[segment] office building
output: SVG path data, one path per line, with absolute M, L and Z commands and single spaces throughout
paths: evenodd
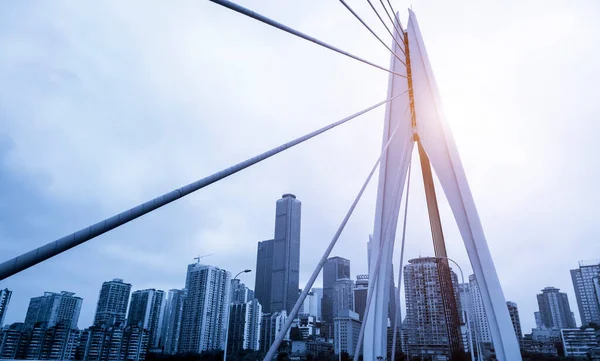
M 565 357 L 583 358 L 586 359 L 591 350 L 598 346 L 598 341 L 593 328 L 589 328 L 585 329 L 560 329 L 563 344 L 564 354 Z
M 354 290 L 354 310 L 359 316 L 360 321 L 363 321 L 363 319 L 366 307 L 368 292 L 368 283 L 369 275 L 357 275 Z
M 313 288 L 307 295 L 300 309 L 299 314 L 304 315 L 309 315 L 318 318 L 319 312 L 319 304 L 320 302 L 319 295 L 315 293 Z
M 12 291 L 11 291 L 7 289 L 2 289 L 4 290 L 0 290 L 0 329 L 4 324 L 4 320 L 8 306 L 11 297 Z
M 31 298 L 25 320 L 25 328 L 32 329 L 36 323 L 45 323 L 46 327 L 52 327 L 61 321 L 66 321 L 70 329 L 75 329 L 77 326 L 83 299 L 79 297 L 74 296 L 75 294 L 70 292 L 62 291 L 61 293 L 45 292 L 43 296 Z
M 562 292 L 558 289 L 553 287 L 547 287 L 542 290 L 542 293 L 537 295 L 541 325 L 546 328 L 576 328 L 576 326 L 573 312 L 571 312 L 567 294 Z
M 340 257 L 332 257 L 328 259 L 323 267 L 323 290 L 322 311 L 324 326 L 324 336 L 329 337 L 333 337 L 333 320 L 335 316 L 334 311 L 334 286 L 337 281 L 343 279 L 350 279 L 350 260 Z
M 334 352 L 339 355 L 342 351 L 353 357 L 358 343 L 359 335 L 362 323 L 359 319 L 359 315 L 354 311 L 346 309 L 339 312 L 337 316 L 334 319 L 334 334 L 336 335 L 334 341 Z
M 182 324 L 178 352 L 200 352 L 212 350 L 224 350 L 228 321 L 231 273 L 225 270 L 212 266 L 195 263 L 188 266 L 186 285 L 187 295 L 184 302 L 182 318 Z
M 227 348 L 227 353 L 233 356 L 242 350 L 259 350 L 262 318 L 262 307 L 256 298 L 245 303 L 231 303 L 230 307 L 229 326 Z
M 181 329 L 182 318 L 184 301 L 186 292 L 185 290 L 175 289 L 169 290 L 165 310 L 162 335 L 164 354 L 176 354 L 178 351 L 178 347 Z
M 254 297 L 254 292 L 251 290 L 243 283 L 238 279 L 233 279 L 231 282 L 231 288 L 230 303 L 245 303 L 252 300 Z
M 132 293 L 127 322 L 129 326 L 134 325 L 142 328 L 148 330 L 149 334 L 149 347 L 154 348 L 158 347 L 161 335 L 164 312 L 164 304 L 165 294 L 163 290 L 149 289 L 135 291 Z
M 570 271 L 575 293 L 581 319 L 582 326 L 586 326 L 592 323 L 600 324 L 600 298 L 596 287 L 598 283 L 597 279 L 600 278 L 600 260 L 592 261 L 579 261 L 579 268 Z
M 121 279 L 114 279 L 111 281 L 104 282 L 100 291 L 94 321 L 94 325 L 99 325 L 103 324 L 108 325 L 112 325 L 118 323 L 124 323 L 126 319 L 127 307 L 128 306 L 131 289 L 131 284 L 126 283 Z
M 271 313 L 271 297 L 273 262 L 273 250 L 274 240 L 267 240 L 258 243 L 257 258 L 255 278 L 255 296 L 263 307 L 263 313 Z
M 287 320 L 287 311 L 283 310 L 271 314 L 267 314 L 263 313 L 262 316 L 260 332 L 260 341 L 259 343 L 260 351 L 267 352 L 269 348 L 274 341 L 276 336 L 283 328 Z M 290 341 L 290 331 L 288 330 L 283 340 Z
M 408 337 L 408 357 L 427 357 L 431 358 L 449 356 L 450 350 L 449 338 L 446 317 L 438 271 L 438 263 L 436 257 L 424 257 L 409 260 L 409 264 L 404 267 L 404 274 L 406 305 L 406 313 Z M 456 279 L 455 275 L 451 278 Z
M 316 288 L 312 287 L 311 291 L 314 295 L 317 303 L 317 320 L 322 320 L 322 306 L 323 292 L 323 288 Z
M 300 239 L 301 221 L 301 202 L 297 200 L 293 194 L 284 194 L 281 199 L 276 202 L 276 211 L 275 228 L 273 244 L 273 259 L 271 293 L 271 303 L 270 312 L 276 312 L 280 310 L 285 310 L 289 315 L 299 296 Z
M 353 295 L 354 291 L 354 281 L 350 279 L 346 278 L 337 280 L 333 285 L 332 304 L 332 311 L 334 318 L 341 314 L 341 312 L 348 310 L 354 311 L 354 299 Z
M 520 320 L 518 308 L 517 304 L 515 302 L 507 301 L 507 305 L 512 324 L 514 329 L 517 340 L 521 349 L 523 349 L 523 337 Z

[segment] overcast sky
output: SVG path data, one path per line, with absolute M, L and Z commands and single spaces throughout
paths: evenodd
M 43 2 L 0 2 L 0 261 L 8 259 L 369 106 L 386 98 L 388 74 L 281 32 L 209 2 L 199 0 L 172 2 L 147 1 Z M 600 227 L 595 205 L 600 201 L 598 162 L 600 57 L 600 4 L 596 1 L 515 1 L 494 3 L 475 1 L 392 1 L 405 23 L 408 5 L 416 12 L 445 107 L 474 196 L 506 298 L 518 303 L 524 332 L 535 326 L 536 293 L 548 285 L 566 291 L 579 325 L 580 321 L 569 273 L 579 260 L 600 258 Z M 330 132 L 0 283 L 14 292 L 4 323 L 23 321 L 30 298 L 51 291 L 69 290 L 84 298 L 79 328 L 91 325 L 101 282 L 121 277 L 134 288 L 183 288 L 187 264 L 197 255 L 214 254 L 202 261 L 232 271 L 255 269 L 257 241 L 273 238 L 275 202 L 284 193 L 293 192 L 302 203 L 301 285 L 305 283 L 380 151 L 383 107 Z M 243 5 L 386 67 L 390 54 L 336 0 L 274 1 L 239 1 Z M 332 254 L 350 258 L 353 276 L 367 272 L 366 243 L 374 225 L 375 180 L 365 195 Z M 416 171 L 410 198 L 406 258 L 433 255 L 421 180 Z M 470 275 L 469 262 L 441 188 L 438 192 L 449 255 Z M 365 1 L 349 2 L 381 36 L 387 35 Z M 241 280 L 253 288 L 254 274 L 244 274 Z

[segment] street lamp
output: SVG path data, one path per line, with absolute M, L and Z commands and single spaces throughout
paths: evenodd
M 471 357 L 471 361 L 475 360 L 474 356 L 472 338 L 470 327 L 469 316 L 469 314 L 468 307 L 466 311 L 465 309 L 466 319 L 466 323 L 469 342 L 469 349 Z M 461 276 L 461 284 L 465 284 L 463 271 L 462 270 L 458 263 L 452 259 L 448 257 L 436 257 L 436 258 L 449 260 L 450 261 L 456 265 L 460 272 Z
M 229 322 L 229 318 L 228 316 L 226 326 L 225 343 L 223 361 L 226 361 L 227 352 L 228 344 L 228 340 Z M 236 280 L 239 275 L 243 273 L 247 273 L 251 272 L 251 269 L 244 269 L 236 274 L 236 276 L 230 281 Z M 230 306 L 228 305 L 227 304 L 228 309 L 227 311 L 229 315 L 229 312 Z

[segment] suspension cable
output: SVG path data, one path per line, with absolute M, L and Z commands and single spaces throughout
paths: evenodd
M 311 42 L 356 60 L 400 77 L 407 78 L 407 76 L 393 71 L 373 63 L 327 43 L 278 22 L 244 7 L 227 0 L 209 0 L 212 2 L 220 5 L 276 28 Z
M 353 361 L 358 361 L 361 346 L 363 342 L 365 330 L 371 302 L 373 297 L 375 284 L 377 283 L 378 279 L 379 269 L 383 252 L 383 243 L 381 240 L 381 235 L 386 234 L 391 224 L 391 217 L 388 217 L 380 235 L 379 251 L 373 272 L 368 272 L 373 274 L 373 279 L 369 278 L 369 283 L 367 300 L 357 344 L 353 357 Z M 393 195 L 393 204 L 395 205 L 401 203 L 401 192 L 398 188 Z M 402 173 L 402 168 L 399 167 L 395 178 L 399 180 Z M 403 155 L 406 156 L 406 150 L 408 143 L 404 147 Z
M 406 64 L 388 45 L 371 29 L 355 11 L 343 0 L 339 0 L 347 9 L 347 10 L 351 12 L 354 17 L 361 22 L 364 27 L 378 40 L 387 49 L 405 66 L 406 66 Z
M 402 45 L 396 40 L 396 38 L 386 24 L 384 20 L 374 6 L 371 1 L 372 0 L 367 0 L 370 6 L 377 16 L 382 24 L 385 28 L 396 44 L 402 51 L 405 55 L 406 54 L 404 50 Z M 402 33 L 399 34 L 402 35 Z
M 66 236 L 0 264 L 0 281 L 19 272 L 70 249 L 155 210 L 170 203 L 240 171 L 308 140 L 330 130 L 397 98 L 406 93 L 406 91 L 335 122 L 253 157 L 206 177 L 162 195 L 149 201 Z
M 397 299 L 400 300 L 403 269 L 403 261 L 405 246 L 405 240 L 407 224 L 407 216 L 409 196 L 412 164 L 410 161 L 408 170 L 407 181 L 405 204 L 404 212 L 403 227 L 400 251 L 400 259 L 398 281 L 398 290 Z M 394 322 L 393 338 L 391 356 L 392 354 L 392 360 L 395 360 L 396 345 L 397 339 L 398 319 L 401 318 L 401 307 L 398 303 Z
M 391 10 L 394 15 L 394 20 L 395 18 L 396 22 L 400 28 L 401 30 L 401 24 L 400 20 L 397 15 L 397 13 L 392 5 L 390 0 L 387 0 L 387 2 Z M 403 36 L 404 38 L 405 34 L 403 31 L 402 31 L 401 33 Z M 404 39 L 403 40 L 404 42 Z
M 387 16 L 395 30 L 401 36 L 403 43 L 404 41 L 404 32 L 400 29 L 398 27 L 400 24 L 399 19 L 395 16 L 396 21 L 393 20 L 388 11 L 387 8 L 384 3 L 383 0 L 380 0 L 380 2 Z M 388 1 L 388 3 L 390 3 L 389 0 Z M 396 23 L 397 20 L 397 25 Z
M 399 128 L 400 122 L 396 127 L 383 148 L 382 151 L 357 195 L 329 244 L 299 297 L 287 318 L 286 323 L 277 335 L 274 341 L 271 345 L 263 361 L 271 361 L 275 355 L 282 341 L 297 315 L 300 308 L 321 271 L 331 252 L 338 240 L 347 223 L 379 164 L 386 154 L 389 147 Z M 407 92 L 403 92 L 401 95 Z

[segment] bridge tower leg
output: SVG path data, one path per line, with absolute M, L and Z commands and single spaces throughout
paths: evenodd
M 397 73 L 407 75 L 407 79 L 390 74 L 388 92 L 389 98 L 406 91 L 406 96 L 400 97 L 389 103 L 386 108 L 383 136 L 383 143 L 387 142 L 391 130 L 399 124 L 398 133 L 391 144 L 380 166 L 376 209 L 369 271 L 370 279 L 377 280 L 368 288 L 374 292 L 366 320 L 363 353 L 363 361 L 375 361 L 387 356 L 387 336 L 390 271 L 400 202 L 394 202 L 403 191 L 408 166 L 414 146 L 414 140 L 418 139 L 436 174 L 451 208 L 466 248 L 482 297 L 491 332 L 497 359 L 501 361 L 522 361 L 521 355 L 504 296 L 460 158 L 452 134 L 444 117 L 440 96 L 415 15 L 410 9 L 407 30 L 402 34 L 395 34 L 399 44 L 405 44 L 405 49 L 399 49 L 395 43 L 393 49 L 398 55 L 406 54 L 406 66 L 392 55 L 390 69 Z M 378 270 L 374 269 L 380 252 L 383 252 Z

